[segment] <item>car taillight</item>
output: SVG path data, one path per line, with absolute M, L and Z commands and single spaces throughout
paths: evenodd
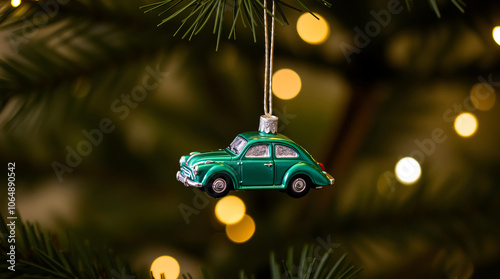
M 322 163 L 318 163 L 322 170 L 323 171 L 325 171 L 325 167 Z

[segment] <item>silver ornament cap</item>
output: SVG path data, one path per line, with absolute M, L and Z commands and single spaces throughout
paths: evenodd
M 261 115 L 260 118 L 259 128 L 259 132 L 269 134 L 276 134 L 278 129 L 278 122 L 279 118 L 276 116 L 272 115 Z

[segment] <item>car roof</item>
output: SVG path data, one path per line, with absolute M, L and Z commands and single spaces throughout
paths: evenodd
M 242 133 L 238 135 L 244 138 L 248 141 L 249 144 L 252 143 L 258 142 L 269 141 L 277 143 L 288 143 L 292 145 L 296 148 L 308 158 L 312 161 L 315 162 L 314 158 L 302 147 L 286 136 L 278 133 L 276 134 L 271 134 L 263 133 L 255 131 L 256 132 L 248 132 Z
M 250 142 L 269 141 L 282 142 L 284 141 L 292 144 L 297 145 L 295 142 L 286 136 L 281 134 L 270 134 L 258 132 L 245 132 L 238 135 L 246 139 L 250 144 Z

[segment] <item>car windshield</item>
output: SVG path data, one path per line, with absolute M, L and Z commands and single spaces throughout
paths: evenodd
M 248 141 L 242 137 L 241 136 L 237 136 L 229 146 L 228 149 L 232 152 L 237 155 L 240 154 L 243 149 L 246 145 Z

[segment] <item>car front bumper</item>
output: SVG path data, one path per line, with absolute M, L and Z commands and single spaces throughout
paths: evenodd
M 181 172 L 179 170 L 176 175 L 176 179 L 185 185 L 185 186 L 190 187 L 195 187 L 200 188 L 202 187 L 202 183 L 193 181 L 188 178 L 189 177 L 182 176 Z

